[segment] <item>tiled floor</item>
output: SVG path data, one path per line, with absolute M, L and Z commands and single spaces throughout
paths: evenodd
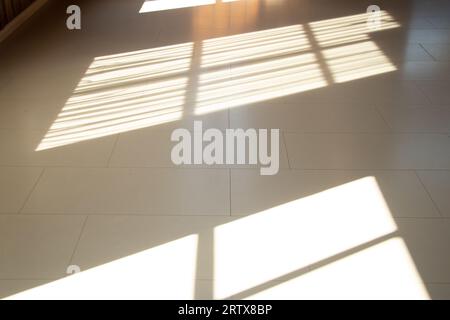
M 184 298 L 188 299 L 261 298 L 265 299 L 364 298 L 450 299 L 450 2 L 445 0 L 377 1 L 385 15 L 377 31 L 366 25 L 368 1 L 256 0 L 219 1 L 210 5 L 161 11 L 139 13 L 145 0 L 75 1 L 52 0 L 0 46 L 0 298 Z M 276 176 L 261 176 L 258 167 L 241 165 L 202 165 L 176 167 L 170 160 L 172 130 L 180 127 L 192 129 L 194 120 L 203 120 L 203 128 L 277 128 L 281 129 L 280 170 Z M 82 30 L 70 31 L 65 28 L 66 7 L 76 2 L 82 9 Z M 76 275 L 66 275 L 69 268 L 81 268 Z

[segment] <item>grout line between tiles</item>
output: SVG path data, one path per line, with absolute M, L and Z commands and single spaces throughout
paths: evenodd
M 427 194 L 429 198 L 433 204 L 438 214 L 443 218 L 444 216 L 443 214 L 437 205 L 432 196 L 430 192 L 422 180 L 420 176 L 417 171 L 418 170 L 414 170 L 414 172 L 417 178 L 421 184 Z
M 119 138 L 121 134 L 120 133 L 116 135 L 115 140 L 112 146 L 112 149 L 109 156 L 107 161 L 106 166 L 108 168 L 110 167 L 110 163 L 115 151 Z
M 391 126 L 387 120 L 383 115 L 381 111 L 378 106 L 379 105 L 373 105 L 374 111 L 380 116 L 382 120 L 385 124 L 387 128 L 388 128 L 390 132 L 393 132 L 394 130 L 392 126 Z
M 413 83 L 414 85 L 421 94 L 427 99 L 429 104 L 432 105 L 433 105 L 432 99 L 429 96 L 426 92 L 426 91 L 422 89 L 423 88 L 419 85 L 418 81 L 421 81 L 419 80 L 414 80 Z M 420 80 L 423 81 L 431 81 L 429 80 Z
M 32 194 L 36 188 L 44 173 L 46 169 L 47 168 L 42 168 L 42 169 L 38 177 L 32 187 L 29 193 L 25 199 L 22 206 L 21 207 L 17 213 L 19 214 L 23 214 L 23 211 L 27 203 L 31 197 Z
M 292 168 L 290 162 L 288 150 L 287 145 L 285 134 L 284 130 L 281 134 L 282 134 L 282 138 L 284 147 L 286 154 L 288 164 L 288 168 L 291 170 Z
M 419 43 L 419 47 L 421 47 L 433 60 L 434 61 L 438 61 L 424 46 L 422 43 Z
M 87 214 L 83 222 L 78 238 L 76 242 L 73 250 L 69 260 L 68 266 L 72 265 L 73 261 L 73 259 L 77 250 L 81 239 L 85 229 L 85 227 L 89 218 L 89 214 L 88 216 Z

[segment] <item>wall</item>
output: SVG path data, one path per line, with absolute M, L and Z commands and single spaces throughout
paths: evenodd
M 25 9 L 32 3 L 35 1 L 33 0 L 0 0 L 0 29 L 2 29 L 11 21 Z

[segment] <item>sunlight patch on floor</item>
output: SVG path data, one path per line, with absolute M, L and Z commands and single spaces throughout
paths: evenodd
M 93 268 L 51 283 L 14 295 L 11 299 L 126 298 L 192 299 L 198 296 L 196 281 L 201 278 L 205 284 L 210 283 L 210 299 L 280 298 L 358 298 L 429 299 L 428 294 L 406 246 L 398 234 L 396 226 L 376 179 L 369 176 L 296 200 L 212 228 L 211 238 L 202 247 L 212 247 L 212 251 L 199 250 L 199 234 L 193 234 Z M 211 279 L 202 279 L 199 270 L 211 269 Z
M 191 66 L 193 43 L 185 44 L 100 57 L 95 59 L 45 136 L 35 151 L 40 151 L 66 145 L 156 125 L 181 119 L 185 102 L 188 79 L 185 74 Z
M 388 300 L 392 299 L 421 300 L 429 300 L 430 296 L 419 274 L 404 242 L 401 238 L 393 238 L 346 257 L 302 276 L 295 277 L 284 282 L 273 282 L 269 289 L 264 289 L 257 293 L 251 294 L 246 299 L 339 299 L 349 299 L 353 300 L 374 299 Z
M 146 299 L 194 299 L 195 285 L 193 280 L 195 276 L 198 235 L 191 235 L 186 237 L 149 249 L 61 279 L 17 294 L 6 299 L 23 299 L 27 300 L 54 299 Z
M 192 42 L 95 58 L 62 110 L 36 149 L 39 151 L 179 120 L 183 117 L 188 97 L 195 97 L 193 113 L 198 115 L 269 100 L 397 70 L 390 60 L 370 38 L 370 33 L 400 27 L 388 13 L 383 11 L 376 30 L 367 26 L 368 15 L 364 14 L 309 23 L 308 25 L 296 25 L 206 40 L 199 44 L 199 52 L 194 52 L 194 46 Z M 193 65 L 193 57 L 198 54 L 200 59 L 198 65 Z

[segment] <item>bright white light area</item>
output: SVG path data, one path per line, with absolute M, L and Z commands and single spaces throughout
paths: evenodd
M 314 54 L 310 53 L 269 60 L 264 62 L 247 64 L 243 66 L 232 68 L 231 72 L 225 69 L 222 74 L 214 73 L 213 77 L 207 73 L 200 76 L 196 114 L 203 114 L 257 102 L 285 96 L 292 94 L 323 87 L 327 84 L 322 75 L 320 67 L 317 62 Z M 214 76 L 220 77 L 222 81 L 218 81 Z M 224 79 L 227 74 L 228 79 Z
M 310 49 L 309 42 L 301 25 L 295 25 L 287 27 L 279 28 L 238 35 L 207 40 L 203 42 L 203 50 L 201 68 L 216 66 L 262 58 L 276 57 L 285 54 L 303 52 Z
M 356 15 L 336 18 L 309 23 L 310 27 L 314 34 L 315 38 L 321 47 L 340 45 L 358 41 L 370 40 L 369 33 L 376 31 L 380 31 L 400 27 L 400 24 L 396 22 L 394 18 L 386 11 L 380 11 L 379 15 L 380 21 L 375 30 L 368 27 L 368 21 L 372 14 L 367 13 Z
M 194 299 L 196 262 L 198 238 L 195 234 L 138 253 L 76 274 L 51 283 L 40 286 L 9 297 L 7 299 L 23 299 L 27 300 L 42 299 Z
M 190 68 L 193 46 L 193 42 L 178 45 L 138 51 L 101 57 L 95 59 L 73 93 L 35 151 L 40 151 L 66 145 L 174 121 L 181 119 L 185 102 L 188 79 L 186 73 Z
M 182 118 L 187 96 L 196 97 L 194 114 L 198 115 L 283 97 L 344 82 L 368 77 L 397 70 L 396 68 L 370 38 L 373 29 L 367 26 L 368 14 L 311 22 L 306 29 L 302 24 L 206 40 L 198 44 L 199 52 L 193 52 L 195 46 L 192 42 L 100 57 L 95 59 L 36 150 L 40 151 L 56 147 L 174 121 Z M 382 12 L 378 31 L 400 26 L 387 12 Z M 200 57 L 200 62 L 192 59 L 194 53 Z M 164 3 L 176 3 L 170 0 Z M 150 1 L 154 3 L 163 1 Z
M 428 294 L 405 244 L 398 234 L 396 226 L 375 177 L 366 177 L 324 191 L 319 193 L 271 208 L 250 216 L 230 218 L 230 222 L 194 231 L 190 235 L 87 270 L 80 273 L 9 297 L 11 299 L 190 299 L 201 296 L 206 286 L 211 298 L 312 299 L 322 298 L 353 299 L 429 299 Z M 202 239 L 195 232 L 211 235 Z
M 368 14 L 357 15 L 309 23 L 308 31 L 301 25 L 297 25 L 219 38 L 204 40 L 202 46 L 201 72 L 198 90 L 196 110 L 196 114 L 204 114 L 230 108 L 273 99 L 348 81 L 364 78 L 397 70 L 396 68 L 370 38 L 369 34 L 375 31 L 367 26 Z M 382 11 L 379 16 L 381 20 L 376 30 L 382 30 L 400 27 L 387 12 Z M 310 41 L 316 42 L 320 45 L 313 50 Z M 219 70 L 207 71 L 211 67 L 220 67 Z M 323 74 L 330 74 L 332 77 L 325 78 Z
M 300 286 L 288 287 L 287 291 L 274 291 L 274 297 L 288 296 L 294 297 L 297 291 L 300 297 L 307 297 L 309 289 L 317 284 L 318 288 L 311 290 L 312 297 L 318 294 L 327 295 L 327 291 L 318 291 L 322 287 L 326 288 L 327 282 L 334 277 L 334 282 L 329 282 L 330 287 L 344 278 L 348 288 L 334 288 L 336 294 L 342 289 L 342 297 L 375 296 L 412 296 L 426 298 L 422 283 L 405 247 L 397 243 L 393 246 L 383 247 L 379 250 L 366 252 L 372 246 L 364 244 L 382 237 L 392 235 L 397 228 L 375 178 L 367 177 L 325 191 L 314 195 L 275 207 L 246 218 L 220 226 L 215 228 L 215 285 L 214 290 L 215 298 L 227 298 L 247 291 L 252 295 L 258 292 L 258 286 L 263 286 L 277 280 L 281 283 L 282 277 L 299 271 L 303 273 L 297 276 L 302 279 L 304 274 L 308 280 L 308 266 L 361 246 L 356 256 L 357 264 L 336 264 L 326 276 L 311 278 L 318 283 L 305 282 L 309 285 L 304 288 Z M 261 293 L 271 298 L 270 288 Z M 326 262 L 333 266 L 335 261 Z M 337 261 L 344 257 L 336 257 Z M 355 287 L 359 291 L 351 291 Z
M 143 4 L 139 12 L 140 13 L 156 12 L 161 11 L 177 9 L 193 7 L 208 5 L 215 4 L 217 0 L 146 0 Z
M 353 44 L 326 49 L 322 51 L 335 82 L 340 83 L 368 77 L 397 70 L 396 68 L 375 44 L 370 41 L 366 41 Z
M 97 93 L 72 96 L 68 101 L 65 106 L 35 151 L 40 151 L 93 139 L 161 124 L 181 119 L 183 112 L 187 82 L 185 77 L 171 80 L 141 84 L 103 90 Z
M 193 42 L 183 44 L 131 52 L 95 58 L 76 88 L 75 93 L 81 93 L 95 89 L 102 89 L 110 87 L 114 85 L 122 85 L 139 81 L 158 79 L 182 73 L 189 70 L 193 52 Z
M 300 276 L 284 282 L 274 283 L 270 288 L 248 296 L 248 299 L 348 299 L 356 300 L 369 299 L 395 300 L 399 299 L 414 300 L 428 300 L 430 297 L 419 275 L 403 240 L 399 238 L 394 238 L 373 246 Z

